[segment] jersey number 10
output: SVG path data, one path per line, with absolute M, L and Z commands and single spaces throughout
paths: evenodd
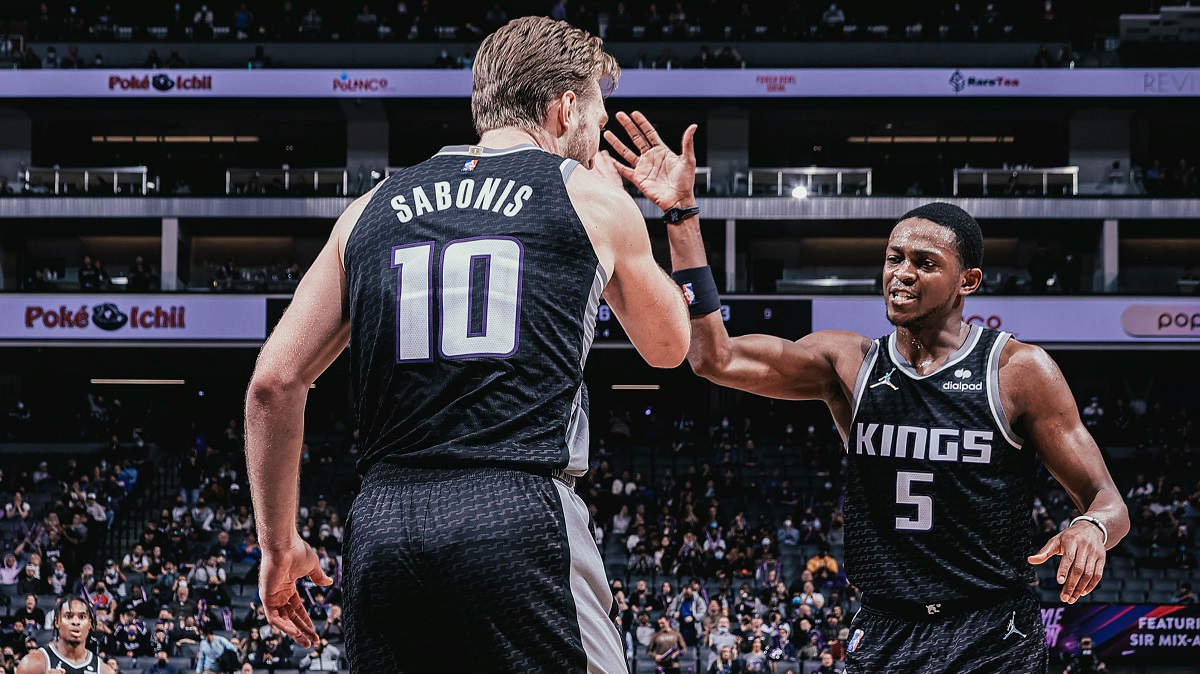
M 396 309 L 396 363 L 432 362 L 433 341 L 437 341 L 439 357 L 446 359 L 481 357 L 506 357 L 516 352 L 519 341 L 523 249 L 519 241 L 510 237 L 482 237 L 451 241 L 443 247 L 437 260 L 439 287 L 434 289 L 435 241 L 393 247 L 391 266 L 397 270 Z

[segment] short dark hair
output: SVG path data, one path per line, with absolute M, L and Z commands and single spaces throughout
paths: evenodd
M 923 219 L 949 229 L 954 233 L 959 261 L 964 269 L 979 268 L 982 264 L 984 249 L 983 239 L 980 226 L 974 218 L 960 207 L 944 202 L 933 202 L 913 209 L 901 216 L 897 223 L 912 218 Z

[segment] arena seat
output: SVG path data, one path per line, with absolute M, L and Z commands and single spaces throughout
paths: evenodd
M 1139 578 L 1152 580 L 1161 579 L 1165 577 L 1164 569 L 1144 567 L 1137 568 L 1137 575 Z
M 1169 592 L 1174 593 L 1178 588 L 1178 582 L 1172 579 L 1166 578 L 1162 578 L 1158 579 L 1150 580 L 1148 590 L 1152 592 Z
M 1159 591 L 1153 590 L 1146 596 L 1149 603 L 1170 604 L 1175 600 L 1175 592 Z

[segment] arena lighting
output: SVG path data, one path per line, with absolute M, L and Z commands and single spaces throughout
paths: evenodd
M 145 379 L 123 378 L 92 378 L 89 382 L 93 385 L 184 385 L 187 383 L 182 379 Z
M 959 144 L 963 143 L 986 144 L 1013 143 L 1016 138 L 1008 135 L 996 136 L 894 136 L 851 136 L 846 139 L 848 143 L 857 144 L 931 144 L 942 143 Z
M 172 135 L 168 136 L 150 135 L 125 136 L 119 135 L 95 135 L 90 138 L 93 143 L 163 143 L 180 144 L 184 143 L 207 144 L 256 143 L 261 139 L 257 136 L 211 135 Z
M 808 191 L 805 185 L 798 185 L 793 188 L 791 192 L 791 196 L 797 199 L 806 199 L 808 195 Z
M 614 384 L 610 387 L 614 390 L 660 390 L 660 385 L 654 384 Z

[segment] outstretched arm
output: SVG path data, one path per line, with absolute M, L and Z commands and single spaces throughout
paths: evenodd
M 1107 531 L 1107 542 L 1102 530 L 1092 522 L 1080 521 L 1050 539 L 1043 548 L 1029 558 L 1030 564 L 1042 564 L 1055 555 L 1062 555 L 1056 579 L 1062 584 L 1061 600 L 1071 603 L 1091 592 L 1102 578 L 1107 550 L 1115 547 L 1128 532 L 1130 526 L 1128 513 L 1095 441 L 1082 423 L 1072 393 L 1060 370 L 1047 353 L 1039 347 L 1013 342 L 1005 347 L 1000 366 L 1002 395 L 1010 400 L 1016 421 L 1028 436 L 1027 441 L 1037 449 L 1048 470 L 1064 487 L 1080 512 L 1101 522 Z
M 692 337 L 687 359 L 696 373 L 718 384 L 773 398 L 828 400 L 831 395 L 842 395 L 835 362 L 841 353 L 860 359 L 870 347 L 870 340 L 851 332 L 821 331 L 796 341 L 760 334 L 730 338 L 719 311 L 692 318 Z M 610 131 L 605 131 L 605 139 L 628 165 L 617 164 L 621 176 L 633 183 L 647 198 L 663 209 L 691 207 L 697 205 L 693 193 L 695 161 L 693 142 L 696 128 L 693 124 L 684 132 L 680 155 L 675 154 L 665 145 L 648 119 L 635 110 L 631 115 L 617 113 L 616 117 L 636 150 L 630 148 Z M 667 227 L 673 270 L 708 266 L 697 216 Z

